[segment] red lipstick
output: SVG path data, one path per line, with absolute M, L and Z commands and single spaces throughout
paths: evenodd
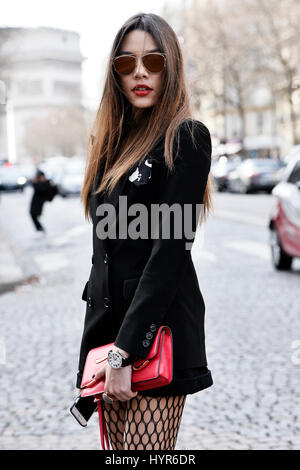
M 131 90 L 138 96 L 144 96 L 150 93 L 153 90 L 148 85 L 144 84 L 138 84 Z

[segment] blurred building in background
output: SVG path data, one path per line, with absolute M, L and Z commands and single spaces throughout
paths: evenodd
M 161 15 L 171 24 L 177 34 L 183 53 L 188 87 L 194 116 L 205 123 L 211 131 L 214 155 L 240 153 L 241 157 L 254 156 L 285 156 L 300 143 L 300 0 L 244 0 L 183 0 L 179 2 L 166 0 Z M 33 160 L 37 162 L 48 157 L 82 155 L 86 153 L 88 134 L 95 112 L 90 109 L 82 95 L 82 64 L 85 59 L 80 52 L 80 35 L 76 32 L 47 27 L 29 28 L 1 27 L 0 35 L 0 160 L 8 156 L 11 161 Z M 6 102 L 2 105 L 3 83 L 5 84 Z
M 164 16 L 174 27 L 181 40 L 186 68 L 186 73 L 191 100 L 195 117 L 205 122 L 212 134 L 215 155 L 222 153 L 235 153 L 239 150 L 245 156 L 284 156 L 295 146 L 300 144 L 300 6 L 299 0 L 260 0 L 183 0 L 176 8 L 170 0 L 165 5 Z
M 36 163 L 45 158 L 55 155 L 61 155 L 70 156 L 84 153 L 86 144 L 87 126 L 89 111 L 85 109 L 82 103 L 82 79 L 81 66 L 84 59 L 80 50 L 80 37 L 78 33 L 49 27 L 25 28 L 14 27 L 10 28 L 0 28 L 0 79 L 6 84 L 6 103 L 0 106 L 0 158 L 8 157 L 12 160 L 19 162 L 30 160 Z

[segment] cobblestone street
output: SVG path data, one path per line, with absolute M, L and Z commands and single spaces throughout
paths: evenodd
M 214 378 L 214 385 L 206 390 L 188 396 L 176 445 L 176 450 L 217 449 L 300 449 L 300 366 L 293 361 L 293 342 L 300 339 L 300 260 L 294 260 L 292 272 L 276 272 L 271 265 L 267 225 L 272 196 L 264 194 L 246 195 L 214 194 L 215 211 L 197 238 L 192 252 L 202 293 L 206 304 L 206 341 L 208 364 Z M 76 395 L 75 385 L 80 341 L 86 305 L 81 299 L 82 290 L 90 271 L 92 250 L 91 225 L 84 222 L 82 206 L 77 198 L 63 199 L 57 197 L 52 204 L 46 205 L 42 219 L 49 230 L 46 239 L 36 239 L 27 211 L 30 193 L 28 189 L 24 194 L 2 194 L 0 223 L 15 249 L 15 256 L 25 276 L 36 275 L 39 281 L 25 284 L 0 295 L 0 336 L 5 347 L 6 362 L 0 365 L 2 384 L 0 392 L 0 449 L 100 449 L 97 415 L 93 416 L 86 428 L 81 428 L 70 414 L 69 409 Z

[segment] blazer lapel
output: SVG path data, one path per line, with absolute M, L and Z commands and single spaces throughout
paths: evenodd
M 97 194 L 97 205 L 104 203 L 108 203 L 113 206 L 116 215 L 115 220 L 115 224 L 117 224 L 118 217 L 119 215 L 118 211 L 119 203 L 119 197 L 122 193 L 128 178 L 135 171 L 139 164 L 136 163 L 120 178 L 112 192 L 109 197 L 107 192 L 106 192 L 100 196 Z M 103 173 L 103 166 L 99 169 L 96 181 L 96 187 L 98 187 L 100 183 Z M 109 248 L 108 243 L 108 238 L 105 238 L 102 240 L 105 251 L 108 252 Z
M 119 204 L 119 197 L 122 193 L 129 175 L 133 170 L 132 168 L 122 176 L 117 183 L 110 196 L 109 197 L 107 192 L 104 193 L 101 203 L 108 203 L 113 206 L 116 217 L 115 218 L 115 224 L 117 224 L 117 222 L 119 214 L 118 210 Z M 103 243 L 105 251 L 108 252 L 109 248 L 108 243 L 108 238 L 104 238 L 106 239 L 103 239 Z

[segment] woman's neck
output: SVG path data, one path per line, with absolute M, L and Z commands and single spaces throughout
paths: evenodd
M 144 114 L 143 109 L 139 108 L 135 108 L 133 112 L 133 121 L 136 125 L 139 122 L 143 115 Z

